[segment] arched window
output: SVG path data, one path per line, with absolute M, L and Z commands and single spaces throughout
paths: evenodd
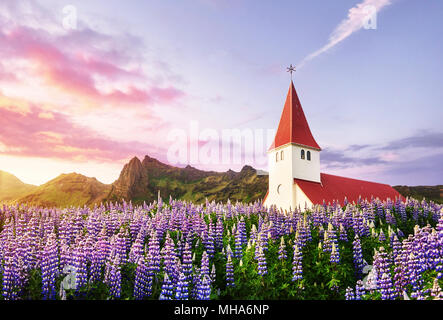
M 276 154 L 276 162 L 278 162 L 278 151 Z
M 307 151 L 307 160 L 310 161 L 311 159 L 311 155 L 310 151 Z
M 305 159 L 305 152 L 302 148 L 301 153 L 301 159 Z
M 284 153 L 282 149 L 280 156 L 280 160 L 284 160 Z

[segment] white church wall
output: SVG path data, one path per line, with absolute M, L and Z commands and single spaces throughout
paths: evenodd
M 266 206 L 275 205 L 280 209 L 287 210 L 295 208 L 294 189 L 293 177 L 292 172 L 293 168 L 292 161 L 293 163 L 292 155 L 293 157 L 292 146 L 288 145 L 268 152 L 269 180 L 269 188 L 267 197 L 264 204 Z M 283 150 L 283 161 L 281 158 L 281 153 Z M 278 152 L 278 161 L 276 161 L 276 155 Z
M 293 177 L 296 178 L 310 181 L 321 182 L 320 177 L 320 152 L 317 150 L 309 148 L 296 145 L 292 145 L 293 169 L 292 167 Z M 305 150 L 305 159 L 301 159 L 301 150 Z M 307 152 L 310 151 L 311 155 L 311 160 L 307 160 Z
M 309 209 L 312 207 L 312 203 L 311 200 L 310 200 L 299 186 L 300 185 L 294 184 L 294 198 L 296 199 L 296 203 L 295 204 L 297 209 L 298 207 L 301 211 L 305 211 L 306 208 Z

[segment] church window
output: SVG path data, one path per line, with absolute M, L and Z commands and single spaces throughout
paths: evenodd
M 311 159 L 311 155 L 310 151 L 307 151 L 307 160 L 310 161 Z
M 277 193 L 280 194 L 281 186 L 283 185 L 279 184 L 277 188 Z
M 278 162 L 278 151 L 276 154 L 276 162 Z
M 283 160 L 284 160 L 284 154 L 283 149 L 281 152 L 280 159 Z
M 302 148 L 301 153 L 301 159 L 305 159 L 305 152 Z

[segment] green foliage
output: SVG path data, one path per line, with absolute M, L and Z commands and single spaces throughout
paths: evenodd
M 312 240 L 306 242 L 302 250 L 303 280 L 293 281 L 293 246 L 297 240 L 295 230 L 283 236 L 287 258 L 279 261 L 280 238 L 270 239 L 267 248 L 264 252 L 267 266 L 267 275 L 259 275 L 257 262 L 255 255 L 256 244 L 244 245 L 242 259 L 233 259 L 235 287 L 226 287 L 226 255 L 217 250 L 210 262 L 210 269 L 215 266 L 216 273 L 215 280 L 212 284 L 211 299 L 222 299 L 226 300 L 237 299 L 255 300 L 268 299 L 333 300 L 344 299 L 346 288 L 355 286 L 357 280 L 353 258 L 353 241 L 355 236 L 352 228 L 347 228 L 347 241 L 337 240 L 341 263 L 330 263 L 330 252 L 325 252 L 319 244 L 325 239 L 320 234 L 320 228 L 312 223 L 310 213 L 306 212 L 305 216 Z M 389 230 L 401 230 L 405 237 L 413 233 L 415 225 L 423 226 L 429 224 L 435 227 L 435 217 L 421 209 L 419 217 L 414 217 L 414 208 L 408 207 L 406 211 L 406 219 L 402 220 L 400 213 L 393 208 L 392 212 L 396 225 L 389 225 L 384 215 L 375 218 L 374 236 L 364 236 L 360 237 L 364 260 L 372 265 L 374 252 L 382 246 L 390 253 Z M 76 290 L 67 290 L 66 295 L 67 299 L 93 299 L 104 300 L 109 299 L 109 290 L 106 284 L 101 281 L 96 281 Z M 38 268 L 29 272 L 21 294 L 22 299 L 42 299 L 42 288 L 41 273 Z M 136 264 L 128 263 L 121 265 L 121 300 L 133 299 Z M 236 216 L 229 218 L 223 216 L 223 245 L 226 251 L 228 244 L 234 252 L 235 239 L 231 229 L 240 222 L 240 218 Z M 265 212 L 251 215 L 243 215 L 248 240 L 254 227 L 258 228 L 259 221 L 265 221 L 269 218 Z M 196 256 L 193 262 L 194 270 L 200 266 L 205 247 L 197 234 L 192 246 L 192 253 Z M 164 273 L 163 269 L 155 276 L 152 288 L 152 294 L 148 299 L 159 299 Z M 425 289 L 431 289 L 437 276 L 436 271 L 424 272 L 422 277 Z M 180 231 L 170 229 L 169 235 L 176 245 L 182 235 Z M 212 221 L 216 225 L 217 217 L 214 212 L 203 216 L 207 226 Z M 380 299 L 380 293 L 370 292 L 363 299 Z M 125 221 L 116 232 L 130 228 L 129 221 Z M 63 279 L 62 275 L 57 278 L 56 289 L 58 294 Z M 381 242 L 378 236 L 382 229 L 386 237 L 386 241 Z M 5 223 L 5 218 L 0 216 L 0 231 Z M 166 236 L 160 239 L 160 246 L 163 247 Z M 339 240 L 339 232 L 337 227 L 333 230 Z M 321 227 L 326 231 L 328 226 L 325 222 Z M 86 227 L 82 231 L 84 236 L 88 235 Z M 149 213 L 151 217 L 155 215 L 156 209 Z M 144 243 L 148 244 L 149 234 Z M 82 219 L 87 219 L 87 215 L 83 215 Z M 443 286 L 441 278 L 438 283 Z

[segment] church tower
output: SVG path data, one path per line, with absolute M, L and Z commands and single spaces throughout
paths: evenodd
M 306 196 L 297 184 L 294 183 L 294 179 L 298 179 L 317 183 L 321 184 L 320 171 L 320 154 L 321 148 L 316 142 L 311 132 L 295 89 L 292 80 L 289 89 L 276 134 L 273 142 L 268 151 L 269 181 L 269 188 L 264 203 L 265 206 L 275 205 L 279 209 L 288 210 L 298 208 L 304 209 L 311 202 Z

